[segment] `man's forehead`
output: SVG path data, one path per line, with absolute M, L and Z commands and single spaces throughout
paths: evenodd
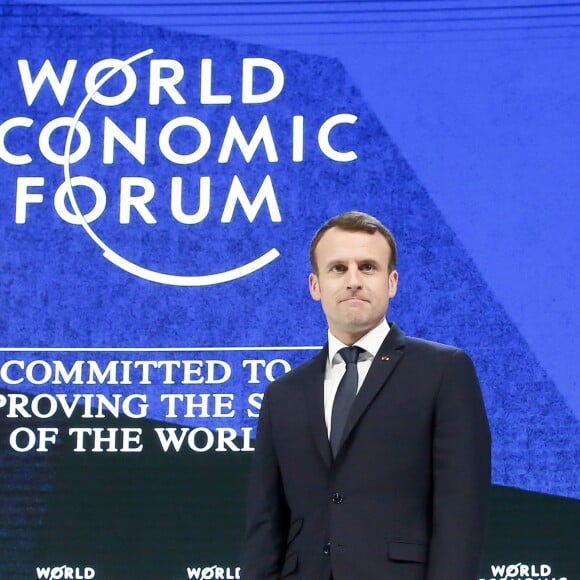
M 349 230 L 340 228 L 335 226 L 326 231 L 319 240 L 319 246 L 322 245 L 329 247 L 340 245 L 345 245 L 375 248 L 381 246 L 383 242 L 388 249 L 388 241 L 378 232 L 368 232 L 364 230 Z
M 345 230 L 336 227 L 330 229 L 322 236 L 316 249 L 317 256 L 327 259 L 336 259 L 340 258 L 347 259 L 379 259 L 390 256 L 390 248 L 386 239 L 378 232 L 355 231 Z

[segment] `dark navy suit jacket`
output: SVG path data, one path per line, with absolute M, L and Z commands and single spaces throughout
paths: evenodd
M 478 381 L 471 359 L 457 348 L 405 336 L 395 324 L 374 359 L 349 415 L 341 448 L 333 461 L 324 417 L 323 390 L 327 348 L 268 387 L 263 400 L 249 485 L 247 532 L 241 569 L 244 580 L 299 578 L 306 580 L 439 580 L 474 580 L 478 575 L 490 479 L 490 433 Z

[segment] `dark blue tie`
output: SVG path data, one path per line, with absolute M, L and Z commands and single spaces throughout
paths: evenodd
M 340 447 L 344 430 L 349 412 L 357 394 L 358 382 L 358 376 L 357 363 L 359 355 L 362 350 L 358 347 L 352 346 L 343 348 L 338 352 L 346 364 L 346 370 L 339 384 L 333 404 L 331 419 L 331 425 L 330 442 L 333 455 L 335 458 Z

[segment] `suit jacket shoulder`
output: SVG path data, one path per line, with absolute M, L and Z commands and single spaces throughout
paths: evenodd
M 317 376 L 324 375 L 327 356 L 327 346 L 325 345 L 316 355 L 302 363 L 268 385 L 266 390 L 270 396 L 276 393 L 280 393 L 292 388 L 299 384 L 303 384 Z

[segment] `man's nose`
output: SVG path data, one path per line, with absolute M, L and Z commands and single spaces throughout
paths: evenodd
M 353 267 L 348 269 L 346 279 L 347 289 L 360 289 L 362 286 L 361 277 L 361 273 L 357 267 Z

